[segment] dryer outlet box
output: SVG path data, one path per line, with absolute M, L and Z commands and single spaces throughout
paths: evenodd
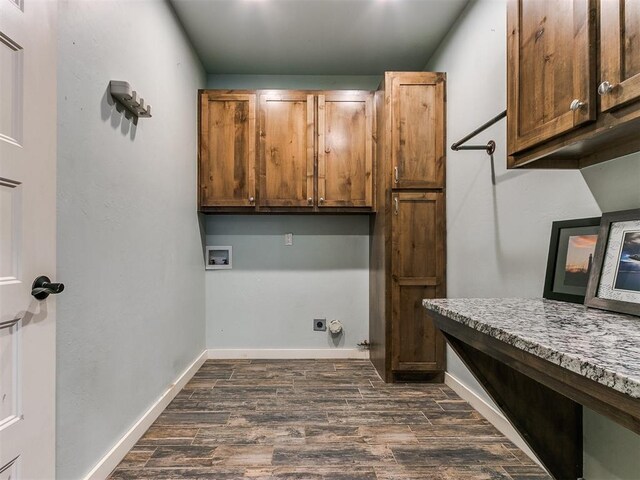
M 327 327 L 326 323 L 326 319 L 314 319 L 313 322 L 313 330 L 316 331 L 326 331 Z

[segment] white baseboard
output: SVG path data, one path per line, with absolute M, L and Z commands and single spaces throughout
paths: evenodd
M 369 359 L 369 351 L 358 349 L 328 349 L 208 349 L 208 359 Z
M 501 432 L 506 437 L 523 451 L 542 468 L 544 467 L 524 440 L 503 414 L 503 413 L 497 410 L 456 378 L 447 372 L 445 374 L 445 384 L 455 391 L 460 397 L 466 401 Z
M 207 351 L 205 350 L 195 360 L 140 418 L 84 478 L 84 480 L 105 480 L 108 476 L 151 425 L 158 417 L 178 393 L 194 375 L 203 364 L 207 358 Z

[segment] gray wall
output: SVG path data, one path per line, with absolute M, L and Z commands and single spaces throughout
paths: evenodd
M 372 75 L 286 75 L 246 75 L 224 74 L 209 74 L 207 81 L 207 88 L 238 89 L 305 89 L 314 90 L 347 89 L 376 90 L 383 76 Z
M 542 292 L 551 221 L 600 215 L 601 209 L 610 210 L 640 207 L 638 183 L 640 172 L 640 155 L 577 171 L 506 171 L 506 125 L 503 121 L 473 140 L 479 144 L 493 138 L 497 143 L 496 162 L 497 186 L 490 182 L 490 159 L 485 153 L 447 151 L 448 293 L 450 297 L 540 297 Z M 502 0 L 476 0 L 470 3 L 429 62 L 426 70 L 447 71 L 447 146 L 504 109 L 506 104 L 506 2 Z M 610 421 L 590 411 L 585 411 L 585 479 L 635 479 L 640 468 L 637 455 L 624 458 L 613 453 L 633 449 L 640 452 L 640 436 L 623 431 Z M 453 352 L 448 351 L 448 372 L 485 399 L 486 394 Z
M 75 0 L 59 2 L 58 134 L 58 275 L 67 288 L 58 300 L 57 377 L 57 479 L 77 479 L 86 474 L 204 349 L 204 282 L 202 252 L 196 209 L 196 90 L 205 85 L 205 74 L 166 2 L 153 0 L 93 2 Z M 127 80 L 153 107 L 153 118 L 140 120 L 136 128 L 111 106 L 106 91 L 110 79 Z
M 207 216 L 206 223 L 207 245 L 233 246 L 233 270 L 207 271 L 206 279 L 207 348 L 220 348 L 263 349 L 268 348 L 315 349 L 355 348 L 357 343 L 368 338 L 368 251 L 369 243 L 368 230 L 369 220 L 367 215 L 345 216 L 304 215 L 228 216 Z M 312 330 L 313 318 L 339 319 L 344 325 L 344 334 L 334 339 L 326 332 L 316 332 Z M 284 233 L 293 233 L 293 246 L 284 246 Z

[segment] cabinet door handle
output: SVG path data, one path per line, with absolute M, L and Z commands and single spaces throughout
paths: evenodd
M 308 204 L 311 205 L 313 204 L 313 199 L 312 197 L 308 197 Z
M 253 204 L 255 200 L 253 196 L 251 196 L 249 197 L 249 201 L 252 205 Z
M 586 104 L 586 103 L 578 99 L 574 99 L 571 103 L 570 106 L 570 110 L 574 112 L 575 112 L 583 108 Z
M 395 215 L 398 215 L 399 211 L 399 201 L 397 196 L 395 196 L 394 199 L 395 213 L 394 211 Z
M 323 204 L 324 203 L 324 199 L 325 198 L 321 197 L 319 199 L 319 204 Z
M 399 176 L 398 167 L 396 166 L 394 166 L 394 182 L 397 184 L 399 181 Z
M 603 81 L 598 87 L 598 94 L 602 96 L 609 94 L 614 88 L 614 87 L 611 83 L 607 81 Z

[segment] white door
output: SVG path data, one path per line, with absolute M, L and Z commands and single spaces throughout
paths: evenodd
M 31 294 L 32 284 L 37 276 L 45 275 L 55 281 L 56 228 L 56 20 L 57 6 L 54 0 L 0 0 L 0 480 L 35 479 L 52 479 L 55 471 L 55 295 L 39 302 Z

